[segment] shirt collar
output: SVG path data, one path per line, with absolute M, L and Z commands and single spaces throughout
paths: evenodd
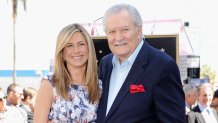
M 134 52 L 130 55 L 128 59 L 123 62 L 122 64 L 129 63 L 132 65 L 136 58 L 143 44 L 143 39 L 142 39 L 137 47 Z M 121 64 L 119 62 L 119 58 L 118 57 L 114 55 L 112 61 L 113 66 L 115 66 L 115 64 Z
M 204 109 L 208 108 L 206 107 L 200 103 L 198 103 L 199 109 L 202 111 L 200 112 L 204 111 Z
M 190 109 L 191 109 L 191 108 L 187 102 L 185 102 L 186 107 Z

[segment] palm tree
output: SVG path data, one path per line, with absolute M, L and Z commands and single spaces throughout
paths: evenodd
M 214 70 L 208 65 L 206 64 L 202 66 L 200 74 L 201 78 L 206 78 L 210 80 L 208 81 L 212 84 L 214 84 L 216 76 L 216 74 L 215 70 Z
M 15 36 L 16 37 L 15 33 L 15 29 L 17 16 L 17 10 L 18 0 L 12 0 L 12 11 L 13 9 L 12 13 L 13 25 L 13 83 L 17 82 L 16 81 L 16 41 L 15 38 L 16 40 Z M 24 9 L 26 12 L 26 0 L 20 0 L 23 4 Z

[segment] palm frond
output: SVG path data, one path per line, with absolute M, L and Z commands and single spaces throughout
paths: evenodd
M 23 3 L 24 10 L 26 11 L 27 7 L 26 6 L 26 0 L 21 0 Z
M 16 21 L 17 13 L 18 0 L 12 0 L 12 7 L 13 11 L 12 12 L 13 20 Z M 26 12 L 26 7 L 27 9 L 26 4 L 26 0 L 21 0 L 21 1 L 23 4 L 24 9 Z
M 12 0 L 12 8 L 13 12 L 12 10 L 12 15 L 14 22 L 16 21 L 17 13 L 17 6 L 18 0 Z

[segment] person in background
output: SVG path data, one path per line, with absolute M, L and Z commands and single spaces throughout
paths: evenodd
M 22 104 L 19 106 L 27 112 L 28 120 L 27 118 L 28 122 L 29 123 L 33 123 L 34 109 L 35 103 L 35 99 L 37 94 L 37 90 L 35 88 L 29 87 L 27 87 L 23 89 L 23 96 L 24 98 L 22 100 Z
M 194 112 L 192 111 L 193 105 L 194 107 L 197 101 L 197 89 L 196 85 L 192 84 L 188 83 L 190 84 L 185 84 L 183 87 L 183 88 L 185 95 L 185 100 L 186 104 L 185 108 L 186 112 L 186 123 L 205 123 L 203 116 L 199 113 L 198 112 Z
M 6 123 L 5 119 L 6 117 L 5 118 L 6 106 L 6 96 L 2 88 L 0 86 L 0 123 Z
M 184 93 L 182 88 L 182 84 L 178 67 L 175 61 L 170 56 L 163 52 L 150 46 L 143 38 L 142 27 L 142 19 L 137 9 L 131 5 L 125 4 L 117 4 L 107 10 L 103 18 L 103 22 L 104 30 L 107 36 L 109 47 L 112 53 L 102 58 L 99 65 L 99 78 L 103 83 L 103 92 L 99 104 L 97 115 L 97 123 L 185 123 L 185 102 Z
M 97 117 L 96 113 L 99 100 L 101 93 L 101 82 L 98 78 L 97 73 L 97 63 L 95 51 L 93 42 L 89 34 L 85 29 L 85 28 L 78 24 L 71 24 L 62 29 L 58 37 L 56 45 L 54 74 L 46 79 L 43 79 L 39 88 L 36 100 L 34 116 L 34 123 L 46 123 L 49 121 L 57 123 L 58 122 L 78 123 L 82 123 L 95 122 Z
M 192 84 L 185 84 L 183 87 L 183 88 L 185 95 L 185 99 L 186 107 L 185 105 L 186 113 L 186 114 L 192 110 L 194 104 L 196 103 L 197 99 L 197 87 L 196 87 Z
M 10 120 L 13 122 L 22 123 L 27 123 L 27 115 L 26 111 L 21 108 L 20 107 L 21 101 L 23 97 L 23 88 L 17 84 L 10 84 L 7 89 L 7 111 L 8 109 L 7 113 L 10 114 L 7 116 L 10 116 Z
M 197 97 L 198 102 L 197 106 L 193 108 L 193 111 L 196 112 L 201 113 L 206 123 L 217 123 L 218 121 L 218 117 L 216 111 L 210 107 L 212 101 L 213 95 L 213 89 L 210 83 L 202 83 L 198 88 L 198 99 Z
M 214 94 L 211 105 L 210 106 L 214 108 L 218 114 L 218 88 L 214 93 Z
M 5 110 L 5 102 L 6 96 L 2 88 L 0 86 L 0 111 L 2 114 Z

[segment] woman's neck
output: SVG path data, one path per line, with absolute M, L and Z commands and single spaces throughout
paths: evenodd
M 74 69 L 70 71 L 71 77 L 72 77 L 71 80 L 72 78 L 71 83 L 73 84 L 80 85 L 84 85 L 85 79 L 85 69 L 79 68 L 78 69 Z

